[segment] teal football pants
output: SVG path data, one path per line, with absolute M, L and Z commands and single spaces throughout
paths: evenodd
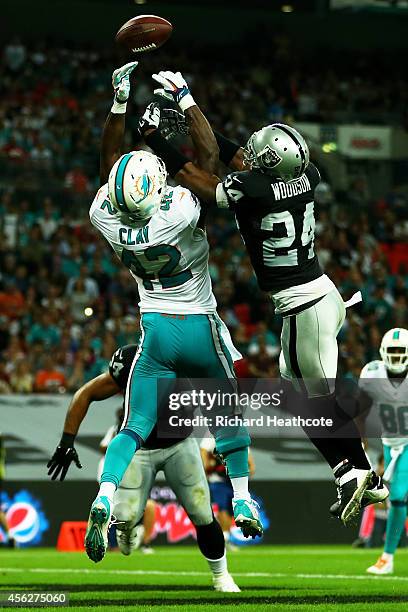
M 165 382 L 168 378 L 170 384 L 176 378 L 210 378 L 226 381 L 216 386 L 222 391 L 229 393 L 236 391 L 236 383 L 231 356 L 221 336 L 221 329 L 218 315 L 173 315 L 157 313 L 144 313 L 141 319 L 141 336 L 137 352 L 132 365 L 125 394 L 125 417 L 121 431 L 108 447 L 101 482 L 114 482 L 117 487 L 135 452 L 140 446 L 140 441 L 145 441 L 157 422 L 157 407 L 167 395 Z M 211 430 L 216 440 L 217 451 L 225 456 L 229 477 L 248 476 L 247 453 L 241 451 L 249 447 L 250 439 L 246 428 L 240 425 L 218 427 L 214 425 Z M 210 417 L 219 414 L 225 416 L 234 410 L 228 406 L 224 409 L 219 408 L 205 415 Z
M 397 460 L 390 484 L 390 507 L 387 520 L 386 535 L 384 551 L 392 555 L 397 548 L 404 528 L 407 516 L 408 490 L 408 446 L 405 446 L 404 450 Z M 391 450 L 389 446 L 384 445 L 384 465 L 386 470 L 391 460 Z

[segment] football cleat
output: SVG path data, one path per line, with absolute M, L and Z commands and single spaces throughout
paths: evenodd
M 383 502 L 389 496 L 389 492 L 388 488 L 384 484 L 382 478 L 374 474 L 373 479 L 373 484 L 364 491 L 362 502 L 362 507 L 365 507 L 369 505 Z
M 393 559 L 387 559 L 381 556 L 374 565 L 370 566 L 366 571 L 367 573 L 375 575 L 383 575 L 392 574 L 394 570 L 393 563 Z
M 242 592 L 230 574 L 226 573 L 227 574 L 215 575 L 213 577 L 213 581 L 214 589 L 219 592 Z
M 233 500 L 232 502 L 235 522 L 237 527 L 241 528 L 244 537 L 250 537 L 254 538 L 257 536 L 261 537 L 263 533 L 263 527 L 259 515 L 257 502 L 251 499 L 248 500 L 244 499 Z
M 374 474 L 373 478 L 374 484 L 367 488 L 364 493 L 361 502 L 361 508 L 364 508 L 370 505 L 383 502 L 389 496 L 389 492 L 387 488 L 384 484 L 382 478 Z M 335 517 L 340 518 L 340 505 L 339 500 L 332 505 L 330 509 L 330 513 Z
M 154 554 L 155 552 L 155 551 L 150 544 L 144 544 L 140 547 L 140 551 L 144 554 L 149 554 L 147 555 Z
M 362 501 L 365 491 L 374 484 L 375 473 L 370 470 L 362 470 L 351 467 L 344 472 L 335 480 L 338 493 L 338 501 L 330 507 L 330 513 L 334 516 L 339 518 L 346 526 L 351 524 L 358 516 L 362 507 Z
M 111 520 L 111 510 L 110 503 L 107 497 L 103 496 L 96 498 L 92 505 L 85 537 L 85 549 L 89 558 L 96 563 L 102 560 L 106 552 L 108 545 L 108 531 Z
M 225 543 L 225 547 L 228 552 L 239 552 L 240 550 L 240 548 L 236 545 L 230 542 L 231 541 L 226 541 Z
M 116 524 L 117 534 L 117 540 L 119 548 L 122 553 L 127 556 L 140 547 L 144 533 L 144 529 L 143 525 L 136 525 L 129 523 L 123 522 L 119 522 Z

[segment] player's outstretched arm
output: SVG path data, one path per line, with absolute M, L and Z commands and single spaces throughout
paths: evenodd
M 162 71 L 157 74 L 153 74 L 152 78 L 161 85 L 161 89 L 155 90 L 155 93 L 171 99 L 179 106 L 180 110 L 185 116 L 190 135 L 196 148 L 197 160 L 197 166 L 202 169 L 212 174 L 216 172 L 219 158 L 219 151 L 216 139 L 212 129 L 206 118 L 197 105 L 192 96 L 188 84 L 180 72 Z
M 241 171 L 245 169 L 243 158 L 243 148 L 238 144 L 228 139 L 218 132 L 212 129 L 207 119 L 192 97 L 187 83 L 179 72 L 175 73 L 164 71 L 151 76 L 162 86 L 154 93 L 179 104 L 179 113 L 180 121 L 174 121 L 174 109 L 168 109 L 172 119 L 171 126 L 181 133 L 189 133 L 195 146 L 197 154 L 197 166 L 211 173 L 216 173 L 218 158 L 232 170 Z M 204 163 L 210 156 L 212 163 L 211 167 Z M 166 120 L 166 109 L 164 109 L 162 119 Z M 216 153 L 217 159 L 213 160 Z
M 108 372 L 95 378 L 84 385 L 76 392 L 69 406 L 66 417 L 62 437 L 52 457 L 47 465 L 48 473 L 52 480 L 56 480 L 59 476 L 61 481 L 65 478 L 71 463 L 74 462 L 78 468 L 82 468 L 77 452 L 74 447 L 75 438 L 79 430 L 80 426 L 88 411 L 90 404 L 94 401 L 99 401 L 111 397 L 121 390 Z
M 138 64 L 138 62 L 131 62 L 112 72 L 112 84 L 115 92 L 113 105 L 104 125 L 102 136 L 100 159 L 100 184 L 103 185 L 107 182 L 111 168 L 120 156 L 125 130 L 125 116 L 130 90 L 130 76 L 132 72 Z
M 158 156 L 164 161 L 168 172 L 179 184 L 189 189 L 203 201 L 210 205 L 216 203 L 216 188 L 220 180 L 218 177 L 204 170 L 200 169 L 174 147 L 161 135 L 159 130 L 160 120 L 160 110 L 157 104 L 151 103 L 147 107 L 145 112 L 139 121 L 139 130 L 146 143 L 154 152 Z

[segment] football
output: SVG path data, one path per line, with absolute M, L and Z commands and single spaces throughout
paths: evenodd
M 116 42 L 124 46 L 130 51 L 134 53 L 143 53 L 155 50 L 163 45 L 169 38 L 172 32 L 173 28 L 172 24 L 165 19 L 154 15 L 142 15 L 133 18 L 126 22 L 118 31 L 115 38 Z

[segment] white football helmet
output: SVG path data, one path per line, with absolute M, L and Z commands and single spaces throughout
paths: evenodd
M 167 172 L 163 161 L 151 153 L 142 151 L 133 151 L 123 155 L 119 158 L 110 171 L 108 182 L 109 197 L 112 204 L 118 211 L 127 215 L 134 221 L 144 221 L 150 218 L 158 209 L 165 192 Z
M 403 373 L 408 367 L 408 330 L 401 328 L 394 328 L 385 333 L 381 342 L 379 351 L 382 359 L 389 371 L 395 374 Z

